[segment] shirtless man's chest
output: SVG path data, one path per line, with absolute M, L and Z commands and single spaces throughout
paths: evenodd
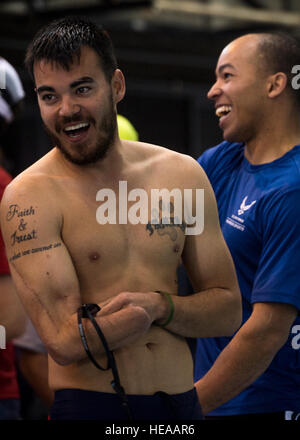
M 176 270 L 180 262 L 180 258 L 184 243 L 184 233 L 182 225 L 173 225 L 172 198 L 170 202 L 170 224 L 163 224 L 162 220 L 166 213 L 168 201 L 161 201 L 157 207 L 151 205 L 151 188 L 149 182 L 139 187 L 143 194 L 143 200 L 137 196 L 135 201 L 128 201 L 128 194 L 135 189 L 136 180 L 128 181 L 120 189 L 119 182 L 104 187 L 103 181 L 92 185 L 87 185 L 77 182 L 72 179 L 60 183 L 63 194 L 63 211 L 62 238 L 72 258 L 78 277 L 84 302 L 99 302 L 124 290 L 136 291 L 159 290 L 177 291 Z M 124 223 L 119 225 L 120 219 Z
M 40 248 L 47 248 L 55 240 L 58 247 L 61 240 L 62 249 L 55 252 L 46 252 L 34 254 L 36 265 L 41 257 L 46 267 L 51 267 L 41 276 L 53 287 L 48 295 L 41 289 L 41 294 L 48 307 L 56 307 L 57 301 L 63 301 L 66 306 L 74 307 L 74 302 L 103 304 L 123 292 L 150 294 L 158 290 L 177 295 L 177 272 L 185 242 L 184 222 L 178 222 L 176 205 L 183 211 L 182 200 L 173 197 L 175 177 L 172 163 L 167 171 L 162 166 L 162 156 L 171 155 L 164 150 L 155 151 L 154 159 L 146 146 L 142 153 L 133 146 L 133 153 L 128 150 L 126 158 L 121 161 L 122 165 L 109 168 L 107 164 L 91 170 L 71 167 L 53 150 L 30 170 L 30 192 L 38 188 L 35 209 L 36 216 L 30 217 L 31 226 L 36 228 Z M 125 344 L 114 351 L 121 381 L 128 394 L 150 394 L 159 390 L 172 393 L 186 392 L 193 387 L 193 366 L 192 357 L 186 340 L 153 322 L 149 330 L 143 333 L 131 343 Z M 73 388 L 82 388 L 96 391 L 111 392 L 111 371 L 99 372 L 87 357 L 64 366 L 56 362 L 49 356 L 49 382 L 52 389 Z M 63 267 L 56 267 L 56 255 L 64 256 L 67 267 L 65 276 Z M 153 198 L 153 190 L 164 190 L 159 198 Z M 105 355 L 99 355 L 98 361 L 103 365 L 107 364 Z M 67 290 L 56 290 L 62 281 Z M 45 339 L 50 337 L 45 329 Z M 120 189 L 121 182 L 127 187 Z M 46 215 L 49 209 L 49 223 Z M 54 320 L 55 316 L 45 317 Z M 181 188 L 178 182 L 179 193 Z
M 182 225 L 162 225 L 162 219 L 166 212 L 166 199 L 156 207 L 151 206 L 151 184 L 144 179 L 143 186 L 138 184 L 134 179 L 127 181 L 127 194 L 136 187 L 143 189 L 149 203 L 139 205 L 141 210 L 136 210 L 136 218 L 140 217 L 142 208 L 148 211 L 147 222 L 132 224 L 128 219 L 127 224 L 119 224 L 120 209 L 125 206 L 124 200 L 120 202 L 119 182 L 111 185 L 102 183 L 86 185 L 73 179 L 66 178 L 59 182 L 63 207 L 62 238 L 71 256 L 79 280 L 82 303 L 100 303 L 123 291 L 142 292 L 163 290 L 176 294 L 178 289 L 176 271 L 180 261 L 185 238 Z M 154 325 L 147 334 L 131 347 L 127 347 L 115 353 L 121 379 L 129 393 L 150 393 L 164 384 L 165 390 L 187 391 L 192 385 L 191 379 L 192 359 L 186 341 Z M 65 386 L 79 386 L 82 380 L 89 389 L 111 392 L 109 372 L 98 376 L 94 366 L 88 360 L 79 366 L 62 367 L 50 363 L 50 372 L 54 372 L 51 382 L 54 388 Z M 113 190 L 115 197 L 111 197 L 111 213 L 115 214 L 116 222 L 101 224 L 97 215 L 97 210 L 102 207 L 102 214 L 109 217 L 108 198 L 103 201 L 97 200 L 97 193 L 102 189 Z M 173 359 L 178 352 L 182 352 L 180 360 L 170 374 L 169 367 L 169 359 Z M 138 203 L 138 197 L 136 201 L 127 201 L 127 214 Z M 173 203 L 171 198 L 170 218 L 174 218 Z M 148 381 L 144 381 L 144 373 L 148 377 Z M 159 364 L 159 373 L 154 374 Z M 102 357 L 101 362 L 105 364 L 106 360 Z M 158 223 L 150 223 L 156 218 Z

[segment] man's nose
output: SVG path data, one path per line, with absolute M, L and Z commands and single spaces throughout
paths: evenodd
M 212 100 L 219 96 L 222 92 L 222 91 L 218 83 L 218 81 L 216 81 L 210 89 L 207 94 L 207 98 Z
M 73 98 L 69 96 L 66 96 L 62 98 L 61 103 L 59 110 L 59 115 L 65 117 L 69 116 L 68 117 L 72 116 L 77 113 L 80 112 L 80 108 L 79 104 L 75 102 Z

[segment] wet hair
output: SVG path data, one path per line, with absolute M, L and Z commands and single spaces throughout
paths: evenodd
M 295 75 L 292 71 L 293 66 L 300 65 L 300 45 L 298 40 L 291 35 L 283 32 L 271 32 L 269 33 L 261 33 L 257 34 L 260 39 L 257 49 L 258 49 L 258 55 L 260 59 L 260 67 L 266 72 L 272 74 L 279 72 L 285 73 L 287 77 L 287 88 L 289 91 L 299 109 L 300 109 L 300 95 L 299 90 L 295 90 L 292 86 L 292 80 Z
M 32 79 L 34 79 L 33 68 L 35 62 L 43 60 L 54 63 L 68 71 L 76 59 L 80 62 L 81 48 L 85 46 L 92 49 L 98 54 L 100 63 L 106 78 L 110 83 L 113 73 L 117 67 L 117 63 L 112 42 L 108 33 L 99 25 L 86 18 L 74 16 L 56 20 L 40 29 L 34 37 L 27 50 L 25 60 L 25 65 Z

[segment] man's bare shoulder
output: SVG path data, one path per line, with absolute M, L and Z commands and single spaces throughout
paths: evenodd
M 169 179 L 188 182 L 196 184 L 196 182 L 200 183 L 207 184 L 207 178 L 205 172 L 197 161 L 192 156 L 178 152 L 168 148 L 156 145 L 139 142 L 136 142 L 134 148 L 139 150 L 140 159 L 146 168 L 149 166 L 153 172 L 157 171 L 161 175 L 168 176 Z

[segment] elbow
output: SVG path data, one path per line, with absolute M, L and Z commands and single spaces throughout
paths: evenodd
M 47 351 L 49 355 L 58 365 L 62 366 L 66 366 L 76 362 L 76 361 L 80 360 L 80 355 L 79 350 L 75 352 L 76 345 L 70 343 L 66 340 L 61 340 L 57 338 L 55 341 L 44 341 L 45 346 Z
M 54 362 L 61 366 L 67 366 L 73 363 L 74 362 L 70 360 L 65 356 L 55 353 L 51 353 L 49 352 L 50 357 L 54 360 Z
M 68 337 L 65 332 L 62 332 L 57 336 L 56 341 L 47 342 L 46 346 L 49 354 L 54 361 L 61 366 L 67 366 L 87 358 L 86 352 L 82 344 L 79 333 L 71 334 Z M 136 306 L 132 306 L 125 309 L 126 310 L 128 326 L 129 327 L 127 336 L 129 340 L 138 338 L 143 333 L 148 330 L 152 322 L 148 314 L 143 307 Z M 114 327 L 108 326 L 104 324 L 104 326 L 101 325 L 103 332 L 107 339 L 107 343 L 111 350 L 114 350 L 120 347 L 124 344 L 124 336 L 112 336 L 115 332 Z M 90 345 L 90 349 L 93 354 L 101 355 L 105 354 L 105 349 L 102 344 L 95 344 L 91 337 Z M 111 333 L 110 337 L 105 333 Z M 89 337 L 88 332 L 86 335 L 88 340 Z
M 81 342 L 79 330 L 74 326 L 74 321 L 78 316 L 72 315 L 69 320 L 65 321 L 64 325 L 58 330 L 43 335 L 43 342 L 46 348 L 49 355 L 54 361 L 56 363 L 61 366 L 67 366 L 75 363 L 83 359 L 86 355 L 85 351 Z
M 61 366 L 66 366 L 71 364 L 75 362 L 75 360 L 70 355 L 66 349 L 65 350 L 61 350 L 56 347 L 50 346 L 49 343 L 46 347 L 49 355 L 54 361 L 56 363 Z

